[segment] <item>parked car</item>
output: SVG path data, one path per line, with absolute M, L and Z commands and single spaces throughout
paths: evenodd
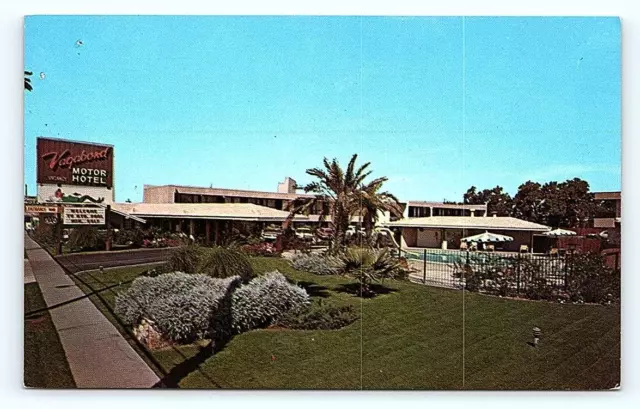
M 314 233 L 313 232 L 310 228 L 306 227 L 299 227 L 294 230 L 297 238 L 304 241 L 313 241 L 314 237 Z
M 328 240 L 332 238 L 335 233 L 334 229 L 326 227 L 322 228 L 320 228 L 316 230 L 316 234 L 318 239 L 321 240 Z
M 358 234 L 356 235 L 365 236 L 366 234 L 366 232 L 364 228 L 361 228 L 357 229 L 356 226 L 350 225 L 347 230 L 346 232 L 346 236 L 349 237 Z
M 282 234 L 282 230 L 274 226 L 269 226 L 262 231 L 261 237 L 264 241 L 271 242 L 275 241 L 280 234 Z

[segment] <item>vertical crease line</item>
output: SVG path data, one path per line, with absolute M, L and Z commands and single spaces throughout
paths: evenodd
M 465 80 L 466 72 L 466 58 L 465 27 L 465 16 L 462 16 L 462 175 L 464 175 L 465 167 L 465 155 L 466 113 L 466 84 Z M 465 298 L 466 281 L 462 289 L 462 388 L 465 388 L 465 341 L 465 323 L 466 319 L 465 314 L 466 311 Z

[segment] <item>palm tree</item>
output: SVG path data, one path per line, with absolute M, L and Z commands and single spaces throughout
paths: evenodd
M 24 88 L 28 91 L 32 91 L 31 79 L 29 78 L 27 78 L 33 74 L 33 73 L 29 71 L 24 71 L 24 76 L 25 74 L 24 81 Z
M 352 217 L 357 215 L 362 217 L 369 235 L 377 218 L 379 210 L 397 212 L 400 208 L 397 199 L 388 192 L 378 192 L 387 179 L 386 177 L 378 178 L 366 184 L 363 182 L 372 173 L 366 169 L 370 166 L 370 161 L 356 169 L 357 154 L 354 154 L 349 162 L 345 173 L 335 158 L 331 162 L 327 158 L 323 159 L 324 168 L 314 168 L 305 170 L 307 174 L 318 179 L 304 186 L 305 193 L 313 193 L 315 197 L 307 198 L 297 198 L 292 204 L 289 216 L 285 222 L 284 228 L 287 229 L 296 214 L 308 213 L 311 208 L 320 209 L 319 222 L 324 221 L 327 216 L 331 217 L 330 224 L 334 231 L 334 235 L 330 243 L 330 250 L 337 251 L 345 246 L 346 240 L 346 234 Z
M 379 212 L 388 212 L 395 216 L 402 217 L 403 210 L 397 198 L 392 194 L 388 192 L 379 192 L 384 182 L 388 180 L 385 176 L 376 179 L 361 187 L 358 193 L 361 206 L 361 213 L 363 226 L 365 230 L 366 236 L 370 240 L 375 225 L 378 220 Z

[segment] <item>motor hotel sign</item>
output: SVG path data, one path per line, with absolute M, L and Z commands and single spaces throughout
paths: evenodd
M 113 146 L 107 145 L 73 142 L 63 140 L 44 138 L 38 138 L 37 143 L 37 184 L 57 184 L 90 186 L 111 188 L 113 184 Z
M 81 207 L 64 207 L 63 212 L 63 225 L 105 225 L 105 208 Z

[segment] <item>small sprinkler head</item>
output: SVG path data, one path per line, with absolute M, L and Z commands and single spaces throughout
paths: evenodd
M 541 329 L 538 327 L 534 327 L 533 329 L 534 347 L 537 347 L 538 345 L 541 334 Z
M 99 270 L 101 274 L 102 273 L 104 272 L 104 267 L 103 266 L 99 266 Z

